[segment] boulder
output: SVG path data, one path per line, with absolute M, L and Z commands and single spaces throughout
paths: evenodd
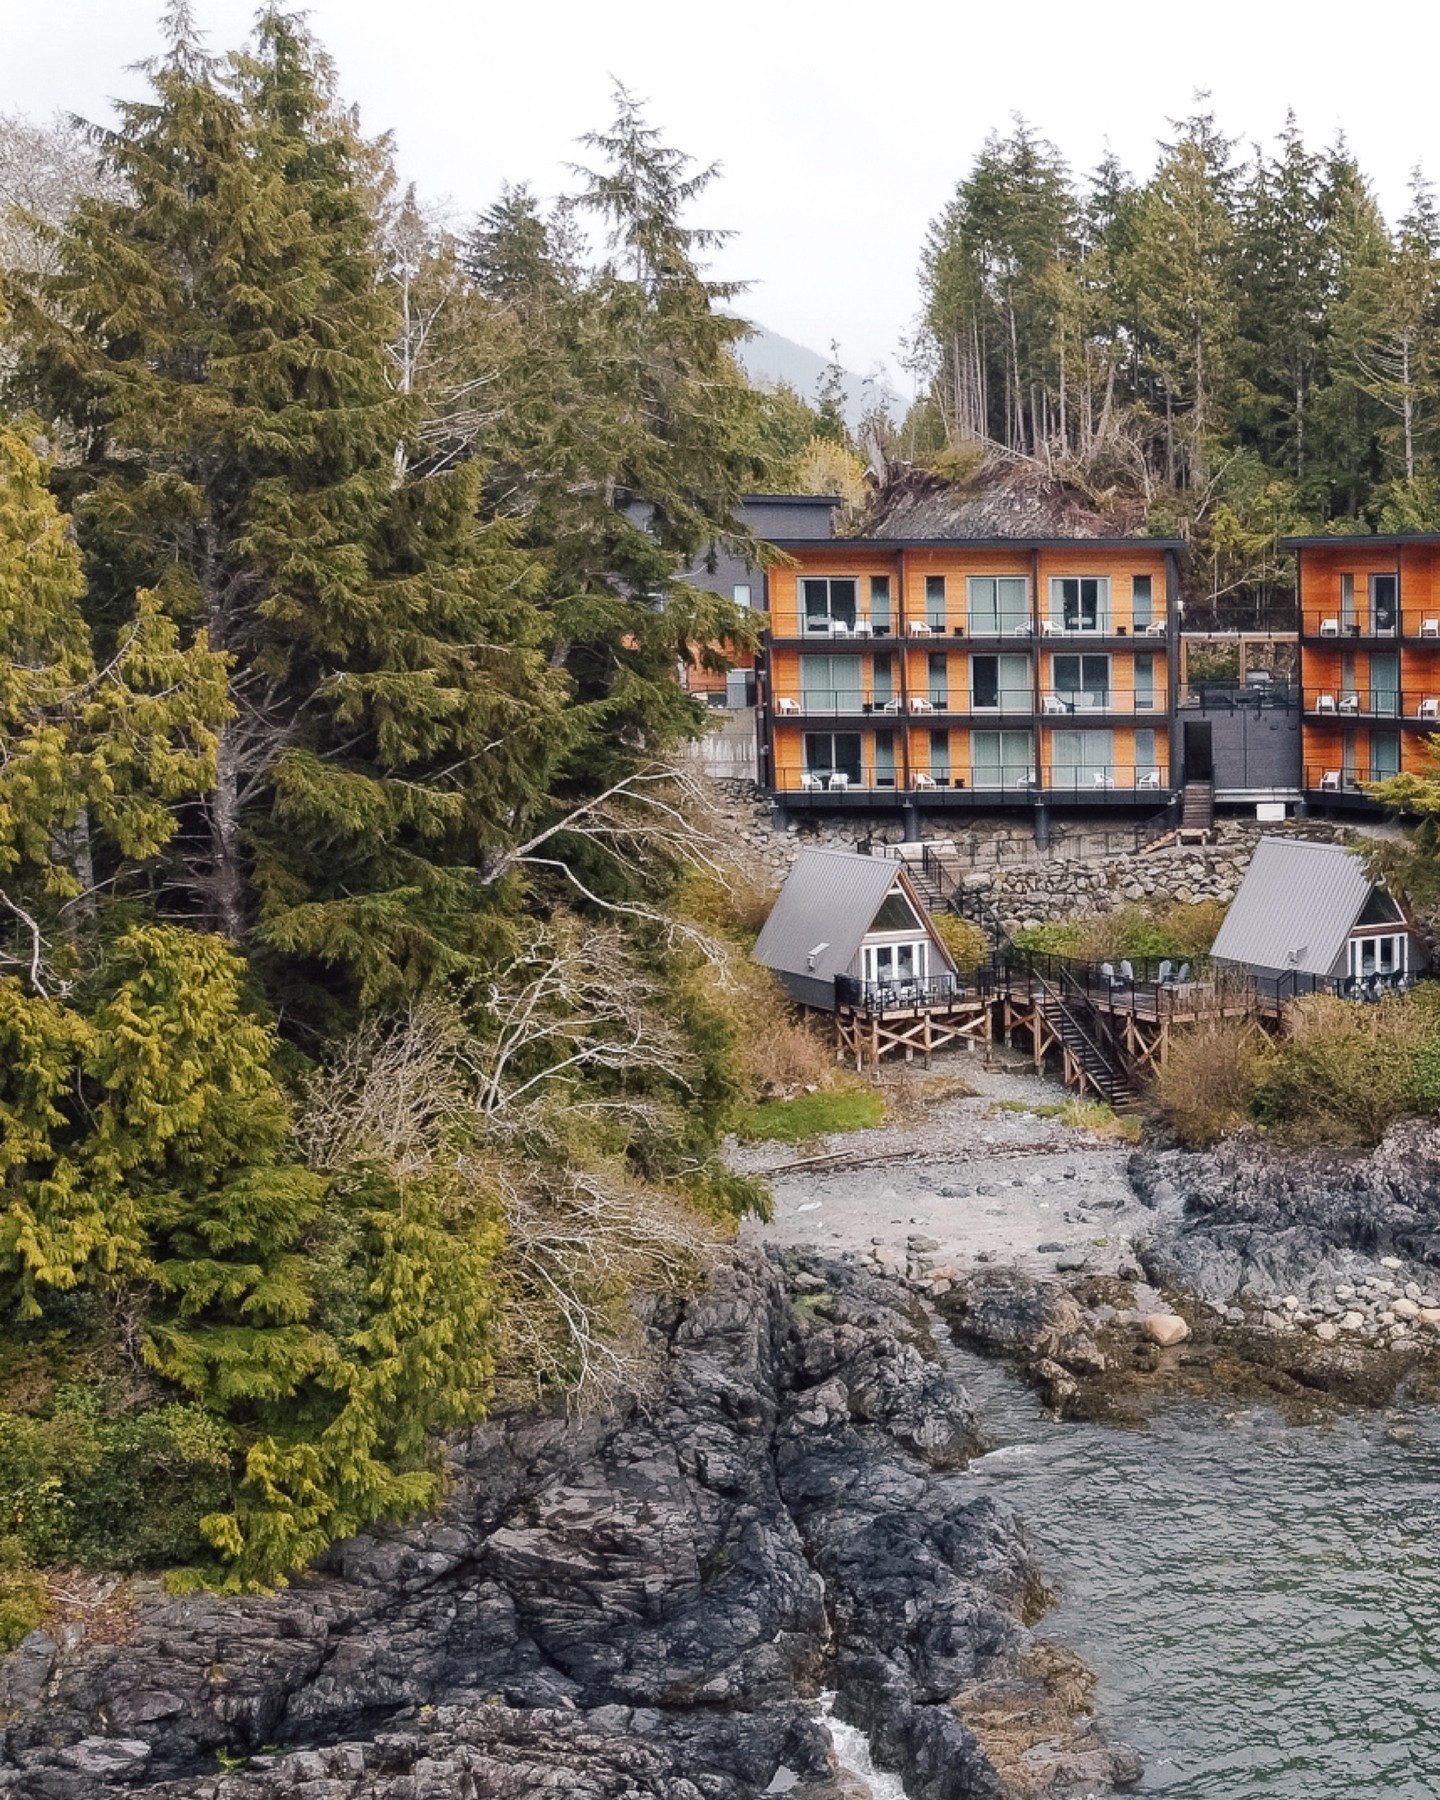
M 1142 1331 L 1151 1341 L 1163 1348 L 1169 1348 L 1184 1342 L 1190 1335 L 1190 1327 L 1184 1319 L 1177 1315 L 1165 1313 L 1153 1313 L 1143 1318 Z

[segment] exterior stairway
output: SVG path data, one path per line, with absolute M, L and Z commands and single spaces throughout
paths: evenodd
M 1180 830 L 1184 832 L 1212 830 L 1214 823 L 1214 792 L 1213 781 L 1191 781 L 1184 784 Z
M 1058 1035 L 1083 1084 L 1118 1111 L 1134 1101 L 1135 1095 L 1123 1058 L 1107 1044 L 1103 1027 L 1092 1012 L 1089 1024 L 1057 985 L 1037 975 L 1033 991 L 1040 1009 L 1051 1027 Z

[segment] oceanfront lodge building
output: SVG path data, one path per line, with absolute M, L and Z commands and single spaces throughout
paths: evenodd
M 1183 746 L 1177 735 L 1178 542 L 1151 538 L 909 541 L 842 539 L 781 542 L 788 563 L 770 569 L 765 585 L 770 630 L 757 681 L 760 781 L 784 810 L 900 810 L 908 816 L 982 809 L 1127 808 L 1156 813 L 1184 781 Z

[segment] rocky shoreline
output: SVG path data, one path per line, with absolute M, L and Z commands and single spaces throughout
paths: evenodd
M 33 1635 L 0 1666 L 0 1791 L 24 1800 L 88 1800 L 137 1793 L 173 1800 L 516 1800 L 551 1794 L 578 1800 L 846 1799 L 862 1791 L 839 1768 L 814 1700 L 824 1686 L 838 1690 L 837 1713 L 866 1730 L 881 1764 L 901 1769 L 912 1800 L 1093 1795 L 1139 1779 L 1139 1758 L 1100 1741 L 1089 1716 L 1086 1672 L 1030 1628 L 1045 1602 L 1042 1581 L 1015 1514 L 968 1484 L 963 1467 L 981 1438 L 970 1400 L 935 1358 L 922 1318 L 902 1291 L 859 1270 L 788 1253 L 741 1251 L 724 1261 L 703 1293 L 658 1307 L 650 1327 L 665 1364 L 661 1388 L 621 1417 L 576 1423 L 530 1415 L 491 1422 L 454 1448 L 450 1497 L 440 1517 L 340 1546 L 325 1568 L 273 1598 L 172 1597 L 141 1589 L 125 1629 L 93 1636 L 77 1625 Z

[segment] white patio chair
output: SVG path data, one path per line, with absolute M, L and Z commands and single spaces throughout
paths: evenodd
M 1164 619 L 1152 621 L 1145 629 L 1145 635 L 1154 636 L 1164 636 L 1167 631 L 1167 624 Z
M 1113 775 L 1107 771 L 1093 771 L 1093 786 L 1098 789 L 1112 789 L 1116 786 Z
M 882 711 L 889 714 L 899 714 L 903 709 L 903 700 L 897 696 L 883 702 Z
M 776 711 L 781 714 L 798 714 L 800 710 L 800 702 L 793 697 L 779 697 L 776 701 Z
M 1159 790 L 1161 786 L 1161 771 L 1157 768 L 1138 773 L 1135 786 L 1139 790 Z
M 1011 628 L 1008 634 L 1014 637 L 1030 637 L 1032 630 L 1030 621 L 1023 621 Z
M 1420 637 L 1440 638 L 1440 618 L 1426 618 L 1421 620 L 1419 633 Z
M 935 709 L 933 704 L 927 697 L 912 695 L 909 699 L 909 708 L 912 713 L 932 713 Z
M 847 773 L 835 772 L 830 776 L 828 785 L 831 792 L 847 790 L 850 784 L 850 778 Z
M 872 635 L 872 628 L 870 620 L 866 618 L 857 618 L 852 628 L 852 634 L 856 636 L 867 636 Z
M 837 637 L 849 637 L 852 633 L 851 625 L 846 621 L 839 619 L 834 619 L 831 623 L 831 635 Z
M 1422 719 L 1435 720 L 1440 718 L 1440 698 L 1428 697 L 1420 700 L 1416 715 Z
M 1321 791 L 1328 791 L 1339 792 L 1341 785 L 1341 770 L 1325 770 L 1321 778 L 1320 787 Z
M 801 791 L 823 791 L 826 785 L 825 778 L 817 773 L 806 772 L 801 775 Z
M 1318 713 L 1335 713 L 1337 709 L 1335 695 L 1330 692 L 1317 693 L 1314 710 Z
M 1320 636 L 1338 637 L 1340 633 L 1340 624 L 1338 618 L 1325 618 L 1320 621 Z
M 1342 714 L 1358 714 L 1362 708 L 1359 693 L 1344 693 L 1339 699 L 1338 712 Z
M 1052 692 L 1044 695 L 1042 701 L 1042 711 L 1047 714 L 1064 714 L 1071 710 L 1068 704 L 1061 699 L 1059 695 Z
M 935 790 L 937 786 L 935 779 L 929 773 L 917 772 L 913 775 L 912 782 L 913 787 L 918 790 Z
M 928 636 L 933 635 L 931 627 L 928 622 L 917 620 L 910 620 L 908 626 L 910 635 L 919 636 Z

